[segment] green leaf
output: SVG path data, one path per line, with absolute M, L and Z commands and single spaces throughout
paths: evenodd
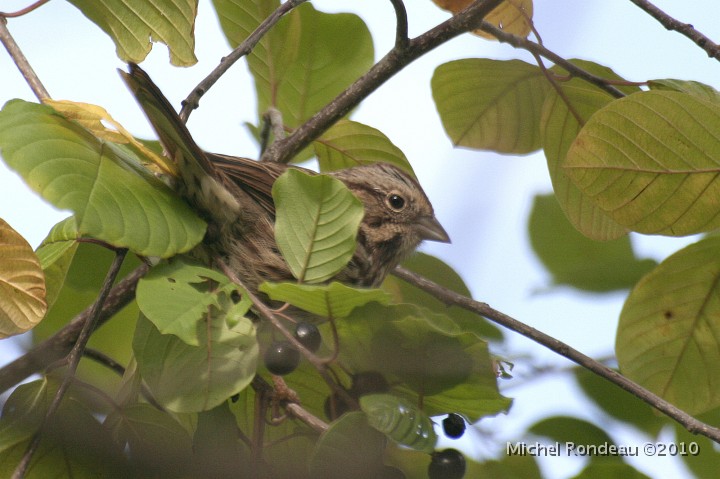
M 313 144 L 321 171 L 326 172 L 379 162 L 389 163 L 399 167 L 414 176 L 412 168 L 403 152 L 398 148 L 380 131 L 367 125 L 349 120 L 341 120 L 330 128 L 318 139 Z
M 0 218 L 0 338 L 6 337 L 23 333 L 33 328 L 44 316 L 47 310 L 45 277 L 41 268 L 40 261 L 27 241 L 5 221 Z
M 720 207 L 716 199 L 720 193 L 718 174 L 720 170 L 720 139 L 713 133 L 720 129 L 720 105 L 689 94 L 670 91 L 651 91 L 634 94 L 611 103 L 591 117 L 570 148 L 564 165 L 568 175 L 580 190 L 616 222 L 634 231 L 643 233 L 679 236 L 708 231 L 720 227 Z
M 720 360 L 720 237 L 708 237 L 673 254 L 639 282 L 630 294 L 621 312 L 616 341 L 616 352 L 621 372 L 636 382 L 691 414 L 696 414 L 720 406 L 720 378 L 714 367 Z
M 590 462 L 586 468 L 571 479 L 597 479 L 618 478 L 620 477 L 630 479 L 650 479 L 650 477 L 637 470 L 631 465 L 623 462 L 615 461 L 610 462 L 608 461 L 596 460 Z
M 310 283 L 326 281 L 343 269 L 351 259 L 355 250 L 357 230 L 364 214 L 362 203 L 337 179 L 323 175 L 312 176 L 297 170 L 290 169 L 281 175 L 274 183 L 272 193 L 277 212 L 275 230 L 276 241 L 292 273 L 298 280 Z
M 546 437 L 553 441 L 563 443 L 572 443 L 578 445 L 602 445 L 604 444 L 613 445 L 614 441 L 601 429 L 597 426 L 587 421 L 573 417 L 563 416 L 554 416 L 540 420 L 529 428 L 529 432 L 536 435 Z
M 198 328 L 199 346 L 190 346 L 175 335 L 162 335 L 150 321 L 142 316 L 138 319 L 133 346 L 141 375 L 157 400 L 168 409 L 178 412 L 196 412 L 212 409 L 248 386 L 255 374 L 257 366 L 258 346 L 255 336 L 255 327 L 249 319 L 243 317 L 232 327 L 228 326 L 225 314 L 219 313 L 206 318 L 206 328 Z
M 630 240 L 627 236 L 607 242 L 598 242 L 587 238 L 575 230 L 564 215 L 554 195 L 536 195 L 529 220 L 529 230 L 532 249 L 552 275 L 554 283 L 569 285 L 586 291 L 601 292 L 630 288 L 643 276 L 656 266 L 656 262 L 650 259 L 638 260 L 634 254 Z
M 48 383 L 44 380 L 38 380 L 19 385 L 12 392 L 3 406 L 0 416 L 0 453 L 9 449 L 30 439 L 40 427 L 44 418 L 48 401 Z
M 206 224 L 178 197 L 150 173 L 139 165 L 139 160 L 128 149 L 97 138 L 75 122 L 69 121 L 44 105 L 15 100 L 7 103 L 0 113 L 0 148 L 7 165 L 21 175 L 30 187 L 58 208 L 72 210 L 75 214 L 76 235 L 87 236 L 104 241 L 116 247 L 126 247 L 141 255 L 167 257 L 189 250 L 203 239 Z M 73 226 L 69 220 L 63 227 Z
M 404 281 L 392 276 L 388 276 L 382 285 L 383 289 L 391 293 L 395 303 L 407 303 L 426 308 L 430 311 L 447 316 L 453 320 L 462 331 L 472 333 L 483 339 L 500 340 L 504 337 L 502 332 L 492 324 L 477 315 L 459 307 L 447 305 L 428 293 L 415 287 Z M 451 290 L 464 296 L 471 297 L 471 293 L 463 280 L 454 269 L 439 259 L 423 253 L 416 253 L 403 262 L 403 266 Z
M 366 25 L 357 15 L 345 13 L 329 14 L 318 11 L 308 2 L 300 6 L 288 14 L 264 37 L 248 57 L 248 64 L 256 84 L 259 118 L 271 106 L 282 112 L 284 124 L 292 129 L 298 127 L 328 103 L 371 67 L 374 59 L 372 38 Z M 250 0 L 213 0 L 222 28 L 232 47 L 236 47 L 249 36 L 266 17 L 279 6 L 280 1 Z M 311 155 L 306 153 L 300 157 L 307 158 Z
M 189 345 L 199 346 L 199 328 L 204 329 L 204 324 L 201 320 L 227 305 L 231 294 L 240 291 L 241 302 L 232 306 L 231 320 L 244 316 L 252 304 L 249 298 L 223 274 L 200 265 L 179 258 L 155 267 L 138 283 L 136 298 L 140 309 L 162 334 L 173 334 Z
M 151 3 L 144 0 L 119 0 L 111 2 L 99 2 L 95 0 L 67 0 L 110 36 L 115 44 L 118 57 L 125 62 L 141 63 L 152 49 L 152 43 L 158 41 L 168 45 L 171 63 L 177 66 L 189 66 L 197 62 L 194 52 L 195 43 L 193 31 L 197 9 L 197 0 L 155 0 Z
M 700 99 L 704 99 L 716 103 L 720 102 L 720 92 L 711 86 L 695 81 L 691 81 L 670 79 L 649 80 L 648 85 L 651 90 L 683 92 L 694 96 Z
M 103 425 L 111 432 L 115 441 L 123 450 L 127 450 L 134 463 L 143 468 L 143 473 L 157 477 L 176 477 L 184 474 L 191 463 L 193 450 L 190 436 L 180 423 L 171 415 L 145 403 L 128 404 L 113 410 L 107 417 Z
M 370 426 L 367 421 L 365 414 L 357 411 L 344 415 L 337 421 L 320 437 L 310 463 L 310 476 L 317 479 L 333 479 L 341 477 L 347 479 L 363 479 L 373 477 L 379 477 L 383 467 L 383 452 L 385 448 L 385 435 Z
M 238 476 L 238 472 L 248 468 L 248 464 L 252 464 L 248 448 L 246 444 L 238 440 L 238 425 L 227 401 L 212 409 L 199 413 L 197 426 L 193 438 L 194 454 L 192 458 L 194 470 L 199 471 L 196 476 L 219 478 Z
M 563 96 L 554 88 L 548 92 L 543 107 L 540 128 L 543 146 L 554 191 L 559 202 L 568 219 L 577 230 L 590 238 L 601 241 L 615 239 L 625 235 L 628 230 L 613 220 L 583 194 L 570 179 L 562 167 L 568 150 L 582 127 L 594 113 L 615 99 L 610 94 L 579 78 L 573 78 L 569 81 L 557 82 L 556 88 L 561 90 Z M 571 60 L 574 64 L 600 77 L 622 81 L 623 79 L 610 69 L 592 62 L 580 60 Z M 639 91 L 639 87 L 620 87 L 627 94 Z M 553 67 L 552 72 L 562 75 L 567 73 L 559 67 Z
M 419 394 L 423 396 L 424 411 L 431 416 L 454 412 L 463 414 L 473 422 L 483 416 L 507 410 L 511 401 L 499 394 L 495 375 L 486 343 L 475 334 L 465 332 L 450 318 L 413 305 L 397 305 L 383 306 L 376 303 L 371 303 L 354 311 L 347 319 L 335 322 L 340 342 L 340 360 L 349 372 L 382 371 L 391 384 L 397 384 L 396 389 L 407 397 L 417 399 Z
M 326 318 L 343 318 L 349 315 L 353 309 L 373 301 L 385 304 L 389 302 L 389 295 L 384 291 L 377 289 L 363 289 L 353 288 L 337 282 L 333 282 L 328 285 L 309 285 L 290 283 L 273 283 L 265 282 L 258 288 L 273 300 L 287 302 L 301 309 Z
M 715 446 L 716 444 L 713 440 L 698 434 L 691 433 L 683 426 L 677 423 L 673 423 L 676 436 L 674 441 L 678 446 L 684 448 L 679 450 L 684 452 L 684 454 L 679 454 L 682 458 L 684 463 L 697 479 L 715 479 L 720 468 L 720 453 Z M 700 421 L 712 425 L 720 424 L 720 410 L 716 409 L 710 412 L 695 417 Z
M 434 450 L 437 440 L 437 435 L 434 430 L 432 422 L 426 413 L 408 401 L 389 394 L 373 394 L 362 396 L 359 401 L 361 409 L 367 416 L 368 424 L 400 444 L 413 449 L 430 453 Z
M 446 132 L 454 145 L 503 153 L 525 154 L 540 149 L 540 119 L 543 102 L 551 86 L 538 67 L 518 60 L 502 61 L 486 59 L 464 59 L 445 63 L 436 69 L 432 79 L 432 94 Z
M 46 301 L 49 309 L 52 307 L 60 292 L 65 282 L 66 276 L 78 247 L 78 243 L 74 241 L 62 241 L 58 242 L 43 244 L 36 251 L 45 275 L 46 290 Z

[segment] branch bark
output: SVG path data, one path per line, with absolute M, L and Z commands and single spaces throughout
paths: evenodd
M 5 17 L 0 14 L 0 41 L 5 47 L 11 57 L 24 78 L 39 101 L 50 98 L 50 95 L 40 80 L 10 33 L 7 27 L 7 21 Z
M 395 275 L 413 285 L 427 292 L 447 305 L 455 305 L 484 317 L 508 329 L 524 336 L 554 352 L 570 360 L 613 383 L 632 394 L 679 423 L 693 434 L 700 434 L 720 444 L 720 429 L 709 425 L 699 420 L 614 370 L 582 353 L 563 342 L 490 307 L 488 304 L 480 302 L 454 292 L 402 267 L 397 267 L 394 271 Z

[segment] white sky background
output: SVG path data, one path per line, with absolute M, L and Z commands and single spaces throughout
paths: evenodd
M 436 210 L 436 214 L 454 240 L 451 245 L 429 244 L 422 249 L 445 260 L 464 277 L 475 297 L 563 341 L 589 355 L 606 356 L 613 351 L 615 329 L 625 293 L 601 295 L 580 294 L 567 288 L 551 288 L 549 277 L 532 253 L 525 227 L 534 194 L 552 191 L 542 154 L 510 158 L 490 153 L 454 149 L 445 135 L 431 99 L 430 80 L 434 66 L 453 59 L 475 57 L 532 59 L 525 53 L 466 34 L 423 57 L 385 84 L 358 109 L 352 118 L 382 130 L 408 156 Z M 659 78 L 695 79 L 720 88 L 720 65 L 681 35 L 668 32 L 627 0 L 535 0 L 535 23 L 547 47 L 566 58 L 581 57 L 609 66 L 626 79 L 638 81 Z M 109 38 L 70 4 L 55 0 L 26 17 L 9 20 L 9 28 L 53 98 L 100 104 L 136 136 L 154 137 L 148 124 L 115 70 L 123 67 Z M 253 87 L 245 65 L 239 63 L 201 100 L 200 108 L 192 114 L 188 125 L 199 145 L 211 151 L 255 157 L 258 149 L 241 124 L 246 121 L 256 123 Z M 481 457 L 504 453 L 505 440 L 521 440 L 520 431 L 539 418 L 554 414 L 573 414 L 603 422 L 597 411 L 577 399 L 574 384 L 561 378 L 509 389 L 506 394 L 516 399 L 509 416 L 481 421 L 481 428 L 494 433 L 469 445 L 469 450 Z M 229 50 L 208 0 L 201 0 L 196 29 L 198 65 L 184 69 L 170 66 L 166 46 L 157 44 L 142 66 L 176 106 Z M 37 247 L 52 225 L 64 217 L 23 186 L 0 161 L 0 216 Z M 373 32 L 377 60 L 394 44 L 394 14 L 388 0 L 314 0 L 315 7 L 326 12 L 349 11 L 361 15 Z M 713 0 L 686 1 L 656 0 L 656 5 L 720 42 L 720 4 Z M 510 332 L 509 349 L 498 352 L 514 360 L 519 375 L 531 364 L 569 366 L 569 362 Z M 4 50 L 0 50 L 0 104 L 14 97 L 35 100 Z M 449 16 L 427 0 L 407 0 L 411 37 L 423 32 Z M 662 259 L 691 240 L 633 236 L 639 255 Z M 632 462 L 653 478 L 684 476 L 674 461 L 657 458 Z M 551 458 L 540 461 L 544 473 L 550 478 L 571 477 L 583 467 L 583 462 Z M 0 346 L 0 364 L 6 363 L 20 351 L 7 339 Z M 620 432 L 612 435 L 619 445 L 640 445 L 644 439 Z M 30 0 L 2 0 L 0 10 L 11 11 L 24 7 Z

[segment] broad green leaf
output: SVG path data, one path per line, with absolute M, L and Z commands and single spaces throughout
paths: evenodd
M 364 124 L 348 120 L 340 120 L 329 129 L 313 143 L 321 171 L 325 172 L 378 162 L 392 163 L 414 176 L 412 168 L 403 152 L 398 148 L 380 131 Z
M 682 92 L 716 103 L 720 102 L 720 92 L 713 87 L 700 82 L 670 79 L 649 80 L 648 85 L 651 90 L 661 90 Z
M 131 456 L 134 463 L 140 465 L 146 474 L 154 473 L 159 477 L 176 477 L 184 474 L 191 463 L 193 450 L 190 436 L 180 423 L 170 414 L 145 403 L 134 403 L 113 410 L 105 420 L 103 426 L 110 431 L 116 443 Z
M 197 425 L 193 437 L 193 449 L 192 462 L 195 470 L 202 471 L 202 476 L 218 478 L 227 477 L 237 477 L 239 472 L 249 469 L 248 465 L 252 463 L 248 445 L 238 439 L 238 425 L 227 401 L 210 410 L 199 413 L 197 417 Z M 240 430 L 249 433 L 251 428 Z
M 144 0 L 115 0 L 107 2 L 99 2 L 95 0 L 67 0 L 110 36 L 116 46 L 116 53 L 122 61 L 138 63 L 142 62 L 150 51 L 154 42 L 162 42 L 169 47 L 171 64 L 178 66 L 187 66 L 195 64 L 197 60 L 194 54 L 194 27 L 198 0 L 155 0 L 151 2 Z
M 0 453 L 31 438 L 42 424 L 49 400 L 48 395 L 48 383 L 44 380 L 38 380 L 19 385 L 12 392 L 3 406 L 0 416 Z
M 205 224 L 185 203 L 145 169 L 139 166 L 139 159 L 126 148 L 97 138 L 75 122 L 67 120 L 46 106 L 16 100 L 7 103 L 0 113 L 0 148 L 6 163 L 23 177 L 30 187 L 58 208 L 72 210 L 75 214 L 74 225 L 78 235 L 92 237 L 118 247 L 126 247 L 141 255 L 167 257 L 189 250 L 200 242 L 205 232 Z
M 0 218 L 0 338 L 20 334 L 33 328 L 44 316 L 47 310 L 45 278 L 39 260 L 26 240 L 6 222 Z
M 553 416 L 541 420 L 530 427 L 528 431 L 535 435 L 546 437 L 555 442 L 559 442 L 564 444 L 571 443 L 578 445 L 600 445 L 604 444 L 613 445 L 614 441 L 609 437 L 607 433 L 597 426 L 584 420 L 573 417 L 565 416 Z
M 708 237 L 673 254 L 639 282 L 626 301 L 620 316 L 616 341 L 616 353 L 621 372 L 631 379 L 692 415 L 720 406 L 720 379 L 715 366 L 720 360 L 720 237 Z
M 545 267 L 552 275 L 555 284 L 572 286 L 579 289 L 596 292 L 603 292 L 621 289 L 629 289 L 643 276 L 656 266 L 656 262 L 650 259 L 640 260 L 634 254 L 630 240 L 627 236 L 612 241 L 600 242 L 589 239 L 575 230 L 564 215 L 554 195 L 537 195 L 529 219 L 529 231 L 532 248 Z
M 434 430 L 432 421 L 420 408 L 408 401 L 389 394 L 373 394 L 360 397 L 360 408 L 365 412 L 369 424 L 401 445 L 417 450 L 430 453 L 434 450 L 437 440 L 437 435 Z
M 276 241 L 292 273 L 298 280 L 310 283 L 326 281 L 343 269 L 351 259 L 356 247 L 356 234 L 364 213 L 363 205 L 345 186 L 340 180 L 324 175 L 311 176 L 300 171 L 291 169 L 281 175 L 274 183 L 272 192 L 277 211 L 275 231 Z
M 615 461 L 596 460 L 590 462 L 586 468 L 571 479 L 598 479 L 617 478 L 621 477 L 624 479 L 652 479 L 636 469 L 632 465 L 619 461 Z M 634 452 L 634 449 L 629 451 Z
M 373 301 L 385 304 L 389 303 L 389 295 L 384 291 L 377 289 L 363 289 L 353 288 L 337 282 L 333 282 L 328 285 L 309 285 L 290 283 L 271 283 L 265 282 L 260 287 L 260 291 L 264 292 L 273 300 L 287 302 L 308 312 L 327 318 L 343 318 L 349 315 L 353 309 Z
M 374 58 L 372 39 L 367 27 L 357 15 L 345 13 L 329 14 L 315 10 L 308 2 L 293 10 L 266 35 L 248 57 L 248 64 L 255 81 L 258 98 L 259 118 L 271 106 L 279 110 L 287 127 L 296 128 L 327 104 L 372 66 Z M 279 6 L 279 1 L 249 0 L 213 0 L 224 32 L 231 45 L 236 48 L 267 16 Z
M 341 477 L 345 479 L 360 479 L 380 477 L 383 467 L 383 454 L 386 440 L 385 435 L 370 426 L 364 413 L 359 412 L 352 412 L 343 416 L 337 421 L 320 437 L 310 463 L 310 476 L 317 479 L 333 479 Z
M 382 286 L 387 291 L 391 293 L 395 303 L 407 303 L 426 308 L 430 311 L 450 317 L 462 331 L 472 333 L 483 339 L 501 340 L 503 336 L 502 332 L 491 323 L 475 314 L 456 306 L 448 306 L 433 296 L 393 276 L 388 276 Z M 448 265 L 439 259 L 423 253 L 416 253 L 403 262 L 403 266 L 435 282 L 464 296 L 471 297 L 471 293 L 460 276 Z
M 559 202 L 568 219 L 578 231 L 590 238 L 603 241 L 618 238 L 626 234 L 627 229 L 615 222 L 577 188 L 562 167 L 569 148 L 584 124 L 598 110 L 615 99 L 607 93 L 579 78 L 573 78 L 568 81 L 557 82 L 557 88 L 561 90 L 562 96 L 555 88 L 549 91 L 543 105 L 540 128 L 543 146 L 554 191 Z M 610 69 L 592 62 L 574 59 L 574 64 L 600 77 L 621 81 L 623 79 Z M 640 90 L 636 87 L 622 87 L 622 91 L 629 94 Z M 551 72 L 565 76 L 565 70 L 555 66 Z
M 141 375 L 159 403 L 174 412 L 198 412 L 212 409 L 248 386 L 256 372 L 258 352 L 258 346 L 255 336 L 255 327 L 249 319 L 243 317 L 232 327 L 228 326 L 225 314 L 217 313 L 207 318 L 205 328 L 198 328 L 199 346 L 190 346 L 175 335 L 162 335 L 151 322 L 142 316 L 138 319 L 133 346 Z
M 234 292 L 240 292 L 241 300 L 238 304 L 232 305 L 232 321 L 244 316 L 251 306 L 251 300 L 233 283 L 223 274 L 195 263 L 179 258 L 168 263 L 164 263 L 152 269 L 138 284 L 136 297 L 140 310 L 155 326 L 161 334 L 173 334 L 188 344 L 199 346 L 199 328 L 204 328 L 204 320 L 230 302 L 230 295 Z
M 461 413 L 474 422 L 483 416 L 507 410 L 511 401 L 499 394 L 495 375 L 486 342 L 473 333 L 467 333 L 450 318 L 413 305 L 399 305 L 383 306 L 376 303 L 371 303 L 354 311 L 347 319 L 335 322 L 340 342 L 340 360 L 349 372 L 380 371 L 407 397 L 417 399 L 419 393 L 423 396 L 424 410 L 430 415 L 438 415 L 453 412 Z
M 543 102 L 550 88 L 549 84 L 539 67 L 518 60 L 502 61 L 486 59 L 464 59 L 449 62 L 439 66 L 435 71 L 432 80 L 432 94 L 446 132 L 456 146 L 507 153 L 521 154 L 533 152 L 541 147 L 540 120 Z
M 720 130 L 720 104 L 704 100 L 689 94 L 670 91 L 650 91 L 634 94 L 611 103 L 591 117 L 570 148 L 564 166 L 568 175 L 579 189 L 615 221 L 629 229 L 642 233 L 678 236 L 708 231 L 720 227 L 720 208 L 716 199 L 720 193 L 720 139 L 713 133 Z
M 43 244 L 36 251 L 45 275 L 46 290 L 46 301 L 49 310 L 52 307 L 62 288 L 67 274 L 78 246 L 78 243 L 74 241 L 61 241 L 59 242 Z

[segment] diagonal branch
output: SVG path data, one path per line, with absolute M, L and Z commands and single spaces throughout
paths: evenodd
M 35 95 L 41 101 L 51 96 L 46 89 L 11 35 L 7 27 L 7 22 L 5 16 L 0 16 L 0 42 L 3 44 L 19 70 Z
M 630 1 L 661 23 L 667 30 L 676 31 L 690 39 L 706 52 L 710 57 L 720 61 L 720 45 L 719 45 L 700 32 L 691 24 L 682 22 L 670 16 L 647 0 L 630 0 Z
M 365 74 L 357 80 L 338 96 L 285 139 L 277 141 L 266 150 L 262 157 L 263 161 L 274 161 L 287 163 L 294 156 L 389 79 L 408 65 L 426 53 L 461 34 L 475 29 L 486 15 L 503 0 L 477 0 L 464 10 L 418 37 L 405 42 L 400 42 Z M 397 2 L 393 2 L 395 7 L 397 13 Z
M 394 271 L 395 275 L 413 285 L 429 293 L 439 300 L 448 305 L 455 305 L 484 317 L 500 325 L 524 336 L 615 384 L 681 424 L 691 433 L 703 435 L 720 444 L 720 429 L 704 423 L 660 397 L 627 378 L 618 372 L 584 354 L 565 343 L 492 308 L 488 304 L 476 301 L 441 286 L 413 272 L 398 266 Z

